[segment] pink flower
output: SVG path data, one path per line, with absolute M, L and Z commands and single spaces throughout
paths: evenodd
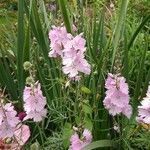
M 86 144 L 90 144 L 92 141 L 92 137 L 91 132 L 87 129 L 85 129 L 83 133 L 83 136 L 85 140 Z
M 21 125 L 17 127 L 16 126 L 15 134 L 14 132 L 15 139 L 20 146 L 22 146 L 26 143 L 30 136 L 30 131 L 29 126 L 25 125 Z
M 26 125 L 19 124 L 15 129 L 15 131 L 13 137 L 11 139 L 11 143 L 9 143 L 9 144 L 5 142 L 5 139 L 0 139 L 0 148 L 4 149 L 13 150 L 22 150 L 23 145 L 25 145 L 25 144 L 29 138 L 30 136 L 30 130 L 28 126 Z M 2 143 L 2 148 L 1 146 Z
M 83 36 L 83 33 L 82 33 L 78 35 L 68 41 L 67 42 L 64 47 L 66 48 L 64 49 L 69 49 L 74 48 L 74 50 L 78 51 L 79 50 L 84 52 L 86 49 L 85 47 L 86 41 L 82 36 Z
M 2 138 L 11 137 L 9 138 L 13 137 L 15 129 L 15 127 L 12 127 L 5 119 L 2 124 L 0 126 L 0 138 Z
M 72 35 L 68 33 L 67 32 L 65 27 L 57 27 L 53 26 L 49 33 L 49 38 L 51 42 L 50 46 L 52 50 L 52 51 L 49 52 L 49 57 L 53 57 L 62 56 L 62 48 L 63 50 L 65 43 L 66 45 L 66 42 L 72 38 Z
M 83 143 L 80 139 L 77 133 L 75 133 L 75 134 L 71 136 L 70 143 L 71 141 L 71 145 L 69 149 L 70 150 L 81 150 Z
M 85 74 L 89 75 L 91 71 L 91 68 L 87 61 L 85 60 L 83 55 L 77 54 L 75 54 L 77 55 L 71 58 L 72 59 L 64 58 L 63 59 L 63 66 L 64 64 L 63 69 L 63 71 L 66 75 L 67 73 L 70 78 L 74 78 L 74 77 L 78 76 L 79 72 L 85 73 Z
M 49 52 L 49 57 L 54 57 L 61 56 L 63 65 L 62 69 L 64 73 L 64 74 L 68 75 L 70 79 L 75 79 L 79 77 L 79 72 L 89 75 L 91 71 L 91 67 L 90 65 L 85 58 L 85 54 L 84 53 L 86 50 L 85 43 L 86 45 L 86 40 L 82 37 L 83 33 L 80 34 L 74 37 L 74 36 L 69 33 L 67 33 L 67 31 L 65 27 L 57 27 L 53 26 L 52 30 L 50 30 L 49 34 L 49 38 L 51 42 L 50 46 L 52 50 L 52 51 Z
M 76 132 L 71 136 L 70 140 L 71 144 L 69 148 L 69 150 L 80 150 L 86 146 L 87 145 L 91 143 L 92 141 L 92 136 L 91 132 L 87 129 L 84 129 L 82 137 L 82 141 L 79 137 L 79 136 Z
M 46 117 L 47 111 L 44 107 L 45 107 L 46 103 L 46 99 L 43 95 L 41 89 L 40 83 L 36 83 L 33 87 L 25 87 L 23 95 L 23 99 L 25 103 L 24 104 L 24 110 L 25 110 L 27 115 L 26 116 L 24 119 L 25 120 L 29 119 L 33 119 L 36 123 L 37 122 L 41 121 L 43 117 Z
M 128 86 L 125 80 L 125 78 L 118 75 L 114 75 L 109 73 L 105 85 L 106 90 L 107 88 L 106 95 L 106 96 L 103 102 L 105 107 L 109 112 L 110 114 L 114 116 L 118 114 L 122 113 L 129 118 L 131 118 L 130 117 L 132 113 L 132 109 L 130 105 L 129 104 L 129 97 Z
M 138 117 L 136 118 L 138 122 L 143 123 L 150 124 L 150 86 L 149 84 L 148 90 L 146 94 L 146 96 L 141 102 L 141 106 L 138 106 Z
M 16 117 L 17 113 L 14 109 L 14 105 L 13 107 L 11 103 L 8 103 L 4 105 L 2 103 L 0 106 L 0 138 L 11 137 L 14 135 L 15 128 L 19 122 L 20 122 L 18 117 Z
M 25 120 L 29 119 L 33 119 L 34 122 L 38 122 L 42 121 L 43 117 L 46 117 L 47 111 L 47 110 L 43 108 L 44 109 L 40 111 L 34 110 L 36 111 L 30 111 L 24 119 Z
M 82 38 L 82 34 L 78 35 L 76 37 L 66 43 L 68 44 L 65 45 L 65 49 L 63 51 L 63 55 L 62 59 L 64 67 L 63 65 L 63 72 L 69 76 L 70 78 L 74 78 L 74 77 L 78 76 L 79 72 L 85 73 L 85 74 L 89 75 L 91 71 L 91 67 L 90 65 L 85 58 L 84 52 L 86 51 L 85 44 L 85 39 Z

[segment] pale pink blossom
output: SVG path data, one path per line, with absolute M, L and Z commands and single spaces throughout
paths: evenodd
M 72 48 L 76 51 L 78 51 L 79 50 L 84 52 L 86 49 L 85 47 L 86 41 L 82 36 L 83 36 L 83 33 L 80 34 L 69 40 L 67 42 L 64 46 L 64 47 L 66 50 L 66 52 L 68 48 L 68 50 Z
M 128 86 L 126 82 L 125 78 L 118 75 L 114 75 L 109 73 L 105 85 L 106 90 L 107 88 L 106 95 L 106 96 L 103 102 L 105 107 L 109 112 L 110 114 L 114 116 L 118 114 L 122 113 L 129 118 L 131 118 L 130 117 L 132 113 L 132 109 L 129 103 L 129 98 Z
M 142 99 L 144 100 L 141 101 L 141 106 L 138 106 L 138 117 L 136 118 L 138 122 L 143 123 L 150 124 L 150 86 L 149 84 L 148 90 L 146 94 L 146 97 Z
M 64 73 L 64 74 L 68 75 L 69 78 L 74 80 L 77 81 L 79 80 L 79 72 L 89 75 L 91 71 L 91 65 L 89 64 L 85 58 L 85 53 L 86 49 L 85 44 L 86 46 L 86 41 L 83 37 L 83 33 L 80 34 L 74 37 L 72 34 L 68 33 L 65 27 L 57 27 L 53 26 L 49 33 L 49 38 L 51 42 L 50 46 L 52 50 L 49 53 L 49 57 L 55 57 L 59 56 L 62 58 L 62 62 L 63 66 L 62 69 Z
M 80 81 L 81 78 L 82 77 L 78 75 L 72 78 L 70 78 L 70 80 L 75 81 Z
M 63 68 L 63 72 L 69 76 L 70 78 L 74 78 L 74 77 L 78 76 L 79 72 L 85 73 L 85 74 L 89 75 L 91 71 L 91 67 L 86 60 L 85 60 L 83 55 L 77 54 L 73 57 L 71 58 L 63 58 L 63 66 L 64 64 Z
M 25 120 L 29 119 L 33 119 L 34 122 L 38 122 L 42 121 L 42 120 L 45 116 L 46 118 L 47 110 L 43 108 L 43 109 L 39 111 L 35 110 L 36 111 L 30 111 L 24 119 Z
M 20 124 L 15 128 L 15 131 L 13 137 L 11 139 L 11 143 L 7 144 L 9 143 L 6 143 L 6 139 L 0 139 L 1 144 L 0 142 L 0 144 L 3 146 L 0 148 L 10 150 L 22 150 L 23 146 L 26 143 L 30 136 L 30 131 L 29 126 Z M 6 138 L 8 138 L 7 136 Z
M 15 128 L 19 122 L 20 122 L 18 117 L 17 116 L 16 117 L 17 113 L 14 109 L 14 107 L 11 103 L 7 103 L 4 105 L 5 104 L 0 104 L 0 138 L 11 137 L 14 135 Z
M 81 150 L 83 143 L 83 141 L 81 141 L 78 134 L 76 133 L 75 132 L 73 136 L 72 134 L 70 141 L 71 143 L 71 147 L 70 145 L 69 150 Z
M 72 38 L 72 35 L 68 33 L 67 32 L 66 28 L 64 27 L 57 27 L 53 26 L 49 33 L 49 38 L 51 43 L 50 44 L 51 49 L 52 49 L 49 53 L 49 57 L 53 57 L 62 56 L 62 48 L 63 50 L 65 43 L 66 45 L 66 42 Z
M 30 136 L 30 131 L 29 126 L 25 125 L 19 125 L 21 126 L 17 126 L 15 131 L 14 134 L 15 139 L 20 146 L 22 146 L 26 143 Z
M 82 34 L 81 34 L 79 35 L 78 35 L 74 38 L 71 40 L 67 42 L 63 51 L 63 55 L 62 59 L 63 63 L 63 68 L 62 68 L 64 73 L 68 75 L 70 78 L 74 78 L 74 77 L 78 76 L 79 72 L 81 72 L 85 74 L 89 75 L 91 71 L 91 67 L 90 65 L 85 58 L 85 56 L 84 52 L 86 51 L 85 44 L 85 40 L 86 39 L 82 38 Z
M 47 111 L 45 108 L 46 103 L 46 99 L 43 95 L 41 89 L 40 83 L 36 83 L 35 85 L 28 87 L 26 86 L 24 90 L 23 96 L 24 104 L 24 109 L 27 115 L 26 116 L 23 120 L 32 119 L 36 122 L 42 121 L 43 117 L 46 117 Z
M 92 141 L 92 136 L 91 132 L 87 129 L 84 129 L 83 134 L 83 136 L 85 140 L 86 144 L 90 144 Z
M 13 127 L 9 124 L 7 120 L 4 120 L 2 124 L 0 126 L 0 138 L 2 138 L 11 137 L 9 138 L 13 137 L 15 129 L 15 127 Z
M 75 132 L 71 137 L 70 140 L 71 144 L 69 148 L 69 150 L 80 150 L 92 142 L 92 136 L 91 132 L 87 129 L 84 129 L 83 133 L 80 139 L 79 135 Z

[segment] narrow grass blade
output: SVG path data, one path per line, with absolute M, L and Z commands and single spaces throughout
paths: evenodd
M 24 48 L 24 0 L 19 0 L 18 3 L 18 30 L 17 45 L 17 73 L 18 83 L 18 87 L 20 92 L 19 93 L 21 97 L 22 95 L 22 93 L 24 85 L 24 79 L 23 66 L 24 54 L 24 50 L 23 52 Z
M 97 26 L 98 26 L 97 29 L 94 29 L 95 32 L 93 34 L 93 51 L 95 52 L 95 56 L 100 50 L 102 51 L 104 44 L 103 45 L 104 37 L 104 15 L 105 17 L 104 12 L 103 10 L 100 16 L 99 23 Z M 95 24 L 94 26 L 96 26 L 96 21 Z
M 123 71 L 122 69 L 123 73 L 123 74 L 129 84 L 129 50 L 127 46 L 127 36 L 125 31 L 124 38 L 124 45 L 123 58 Z
M 39 1 L 40 5 L 40 10 L 43 15 L 45 22 L 44 23 L 46 27 L 46 30 L 48 30 L 50 25 L 48 17 L 46 10 L 45 5 L 43 0 L 41 0 Z
M 111 71 L 113 68 L 114 63 L 115 59 L 115 56 L 117 51 L 117 47 L 119 43 L 119 41 L 121 37 L 121 31 L 123 28 L 126 15 L 128 3 L 128 0 L 122 0 L 120 9 L 119 14 L 118 22 L 117 23 L 113 37 L 113 53 L 111 67 Z
M 150 15 L 147 15 L 143 20 L 139 26 L 134 33 L 130 40 L 128 45 L 128 49 L 130 49 L 133 43 L 137 36 L 140 31 L 149 20 L 150 19 Z
M 27 29 L 25 37 L 24 51 L 24 60 L 22 61 L 26 62 L 24 61 L 29 61 L 30 55 L 30 39 L 31 41 L 30 34 L 30 28 L 28 24 Z
M 65 25 L 68 32 L 71 33 L 71 25 L 69 15 L 67 8 L 68 4 L 67 6 L 67 1 L 65 0 L 58 0 L 59 5 L 61 12 L 62 13 Z
M 146 78 L 142 92 L 141 97 L 142 98 L 145 96 L 147 91 L 150 80 L 150 68 L 148 72 L 148 73 L 146 77 Z

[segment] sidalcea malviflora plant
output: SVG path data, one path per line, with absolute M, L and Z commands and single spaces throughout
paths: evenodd
M 33 85 L 31 84 L 30 86 L 26 86 L 23 93 L 24 107 L 24 109 L 27 115 L 25 116 L 24 120 L 31 119 L 33 119 L 34 122 L 38 122 L 42 121 L 43 118 L 46 117 L 47 111 L 45 108 L 46 103 L 46 99 L 43 95 L 41 89 L 40 83 L 36 82 L 38 83 L 33 84 Z

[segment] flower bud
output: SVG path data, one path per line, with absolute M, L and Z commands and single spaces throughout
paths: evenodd
M 34 79 L 31 77 L 27 77 L 26 80 L 26 84 L 30 85 L 34 83 Z
M 33 143 L 30 147 L 30 150 L 40 150 L 40 146 L 38 142 Z
M 24 69 L 24 70 L 28 71 L 32 66 L 32 64 L 28 61 L 26 61 L 26 63 L 25 61 L 23 65 Z
M 24 112 L 20 112 L 18 115 L 20 121 L 23 121 L 24 118 L 27 114 Z

